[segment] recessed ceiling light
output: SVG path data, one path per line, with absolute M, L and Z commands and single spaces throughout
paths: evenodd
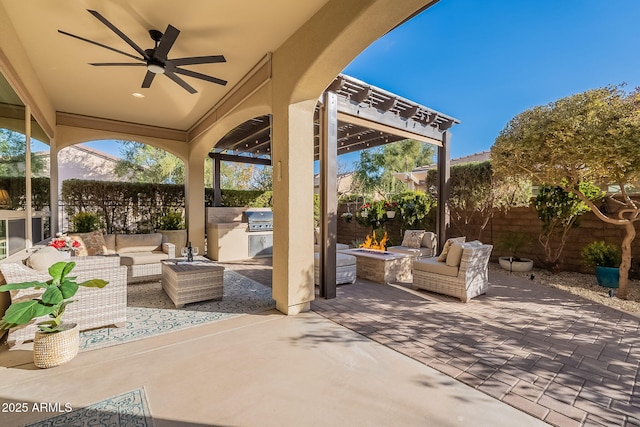
M 137 98 L 144 98 L 145 96 L 145 95 L 135 92 L 137 93 L 132 93 L 132 97 L 133 96 Z

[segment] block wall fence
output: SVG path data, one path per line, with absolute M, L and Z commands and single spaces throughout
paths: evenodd
M 500 239 L 507 234 L 515 232 L 524 234 L 530 237 L 530 245 L 519 250 L 518 255 L 524 257 L 533 259 L 536 267 L 542 267 L 541 260 L 544 254 L 543 248 L 538 241 L 538 235 L 541 229 L 541 221 L 537 219 L 537 214 L 533 206 L 524 208 L 514 208 L 505 213 L 496 211 L 483 231 L 478 224 L 469 224 L 464 227 L 457 227 L 453 226 L 448 230 L 447 237 L 455 237 L 465 235 L 468 240 L 477 240 L 494 245 L 494 250 L 492 254 L 492 261 L 496 262 L 499 256 L 509 255 L 495 246 Z M 564 250 L 561 257 L 560 270 L 593 273 L 593 271 L 585 267 L 580 256 L 580 252 L 584 246 L 596 240 L 603 240 L 619 246 L 624 236 L 624 228 L 607 224 L 600 220 L 592 213 L 588 212 L 580 217 L 579 226 L 570 230 Z M 349 223 L 339 216 L 338 222 L 337 241 L 341 243 L 350 244 L 353 240 L 365 238 L 367 234 L 371 232 L 371 228 L 361 226 L 354 219 Z M 634 278 L 640 278 L 640 232 L 632 247 L 632 268 L 629 275 Z M 403 233 L 399 220 L 395 219 L 386 222 L 384 227 L 396 245 L 401 242 Z M 347 210 L 346 205 L 339 205 L 338 216 Z M 429 232 L 436 230 L 427 228 Z

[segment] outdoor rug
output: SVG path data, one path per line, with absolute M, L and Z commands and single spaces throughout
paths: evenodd
M 127 291 L 127 320 L 124 327 L 107 327 L 80 332 L 80 351 L 88 351 L 142 339 L 209 323 L 275 308 L 275 303 L 271 296 L 270 288 L 228 269 L 224 274 L 224 293 L 221 301 L 208 301 L 189 304 L 177 310 L 164 291 L 160 281 L 129 285 Z
M 143 388 L 139 388 L 101 401 L 81 409 L 74 410 L 70 412 L 55 416 L 45 420 L 30 424 L 26 427 L 63 427 L 99 426 L 122 427 L 142 427 L 153 426 L 154 424 L 150 414 L 148 402 Z

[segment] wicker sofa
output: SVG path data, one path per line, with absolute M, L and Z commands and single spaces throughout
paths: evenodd
M 175 244 L 163 242 L 163 235 L 159 233 L 143 234 L 103 234 L 99 231 L 88 233 L 79 233 L 69 234 L 70 237 L 81 242 L 82 250 L 78 253 L 79 257 L 90 255 L 119 255 L 120 263 L 127 268 L 127 284 L 160 279 L 162 272 L 161 260 L 175 258 Z
M 402 244 L 397 246 L 391 246 L 386 249 L 387 251 L 392 252 L 400 253 L 412 256 L 413 258 L 430 257 L 436 255 L 437 245 L 437 241 L 436 234 L 432 232 L 426 232 L 423 230 L 406 230 L 404 236 Z M 407 246 L 413 233 L 419 240 L 419 245 L 411 246 Z
M 125 266 L 121 266 L 119 256 L 90 256 L 72 258 L 76 265 L 72 273 L 78 282 L 98 278 L 110 282 L 107 286 L 101 289 L 80 287 L 74 298 L 74 302 L 67 306 L 64 316 L 64 322 L 79 323 L 80 330 L 84 330 L 111 325 L 122 326 L 126 320 L 127 292 L 127 270 Z M 51 278 L 47 272 L 35 270 L 19 262 L 0 264 L 0 269 L 3 283 L 17 283 L 29 281 L 46 281 Z M 36 322 L 41 320 L 36 320 L 28 324 L 9 329 L 8 333 L 7 342 L 10 346 L 34 339 L 37 328 Z M 26 289 L 15 291 L 10 291 L 11 302 L 26 300 L 39 296 L 44 290 Z M 42 320 L 46 319 L 45 315 Z
M 465 243 L 457 242 L 452 244 L 444 262 L 438 261 L 438 257 L 425 258 L 414 260 L 412 269 L 413 277 L 413 285 L 418 288 L 459 298 L 462 302 L 466 302 L 473 297 L 486 293 L 488 289 L 488 263 L 493 247 L 492 245 L 471 242 Z

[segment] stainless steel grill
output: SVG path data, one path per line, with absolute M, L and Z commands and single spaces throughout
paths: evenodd
M 243 222 L 245 219 L 248 224 L 248 230 L 246 230 L 250 232 L 265 231 L 273 231 L 273 215 L 272 211 L 268 210 L 246 210 L 243 215 Z

